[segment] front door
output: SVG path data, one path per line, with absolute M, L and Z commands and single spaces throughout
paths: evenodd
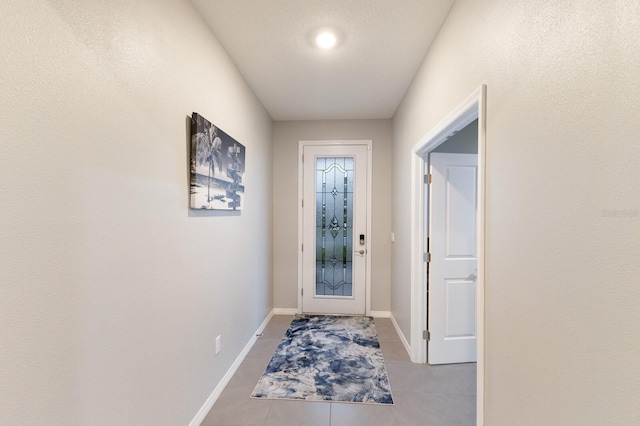
M 367 232 L 367 174 L 368 145 L 304 145 L 303 150 L 303 205 L 302 300 L 302 312 L 309 313 L 365 315 L 366 267 L 369 243 Z
M 476 243 L 477 177 L 477 154 L 457 154 L 431 153 L 430 158 L 431 183 L 429 189 L 429 250 L 430 258 L 428 270 L 428 325 L 430 333 L 430 339 L 428 343 L 428 363 L 433 364 L 476 362 L 476 282 L 477 266 Z

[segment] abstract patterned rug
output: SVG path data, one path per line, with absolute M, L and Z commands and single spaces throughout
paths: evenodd
M 251 395 L 252 398 L 305 400 L 310 401 L 330 401 L 381 404 L 393 404 L 390 387 L 373 319 L 368 317 L 323 316 L 301 316 L 294 319 Z

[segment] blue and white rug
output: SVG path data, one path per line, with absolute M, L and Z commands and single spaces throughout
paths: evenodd
M 282 341 L 277 348 L 270 362 L 251 395 L 252 398 L 305 400 L 310 401 L 329 401 L 382 404 L 393 404 L 390 387 L 373 319 L 369 317 L 302 316 L 294 318 Z

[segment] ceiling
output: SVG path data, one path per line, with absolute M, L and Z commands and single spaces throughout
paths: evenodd
M 233 60 L 250 86 L 274 120 L 375 119 L 392 117 L 454 1 L 450 0 L 191 0 Z M 320 27 L 328 27 L 338 29 L 340 41 L 337 47 L 331 50 L 323 50 L 311 44 L 312 33 Z

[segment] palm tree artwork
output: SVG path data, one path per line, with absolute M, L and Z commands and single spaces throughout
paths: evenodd
M 241 183 L 244 170 L 244 159 L 245 147 L 227 134 L 200 115 L 194 112 L 191 121 L 191 198 L 190 207 L 196 209 L 238 210 L 242 204 L 242 198 L 244 191 L 244 187 Z M 235 153 L 225 160 L 222 153 L 227 151 Z M 205 195 L 204 186 L 208 187 Z
M 222 172 L 222 157 L 221 152 L 222 142 L 214 125 L 210 124 L 203 133 L 197 133 L 196 137 L 200 139 L 197 143 L 197 148 L 196 161 L 197 165 L 207 165 L 208 171 L 208 177 L 207 202 L 211 202 L 214 198 L 211 197 L 211 178 L 214 173 L 215 175 L 215 166 L 217 165 L 220 172 Z

